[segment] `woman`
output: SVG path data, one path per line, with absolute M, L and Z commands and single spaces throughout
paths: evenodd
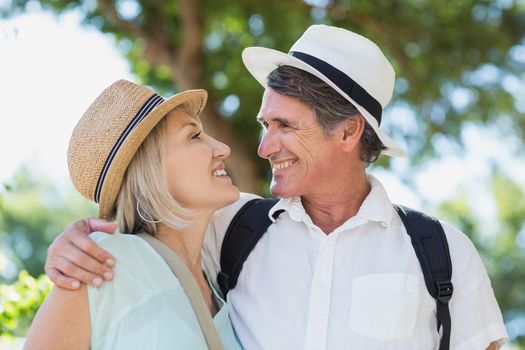
M 118 260 L 114 281 L 97 288 L 83 286 L 80 291 L 69 291 L 55 287 L 41 307 L 34 320 L 25 344 L 25 349 L 205 349 L 206 344 L 191 305 L 179 281 L 159 254 L 143 239 L 133 234 L 146 233 L 157 238 L 181 258 L 195 280 L 226 350 L 239 348 L 229 319 L 227 305 L 210 286 L 202 271 L 200 251 L 207 224 L 214 211 L 237 200 L 240 193 L 226 173 L 223 161 L 230 153 L 230 149 L 204 132 L 198 116 L 204 107 L 207 95 L 204 90 L 192 90 L 180 93 L 166 100 L 145 87 L 121 79 L 108 87 L 91 105 L 77 124 L 71 138 L 68 153 L 68 164 L 71 178 L 75 186 L 82 195 L 98 203 L 100 217 L 116 220 L 120 232 L 132 234 L 110 235 L 98 232 L 91 235 L 92 239 L 112 253 Z

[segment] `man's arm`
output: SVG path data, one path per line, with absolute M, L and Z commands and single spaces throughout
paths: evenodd
M 82 283 L 89 284 L 98 287 L 102 284 L 104 280 L 109 280 L 113 278 L 112 268 L 115 262 L 112 256 L 107 252 L 96 245 L 88 236 L 91 232 L 100 231 L 108 233 L 113 233 L 116 229 L 116 224 L 101 219 L 93 218 L 78 221 L 72 224 L 63 231 L 54 241 L 48 249 L 48 254 L 45 266 L 45 270 L 47 275 L 53 283 L 60 287 L 68 289 L 78 289 Z
M 498 350 L 498 347 L 496 342 L 492 342 L 487 348 L 486 350 Z

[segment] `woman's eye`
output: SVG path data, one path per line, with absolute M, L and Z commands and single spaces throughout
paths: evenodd
M 199 132 L 195 134 L 190 138 L 195 139 L 200 139 L 201 132 Z

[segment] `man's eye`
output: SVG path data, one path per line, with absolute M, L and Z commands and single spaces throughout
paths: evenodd
M 201 132 L 199 132 L 195 134 L 190 138 L 195 139 L 200 139 Z

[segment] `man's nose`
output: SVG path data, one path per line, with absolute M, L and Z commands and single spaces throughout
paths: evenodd
M 266 130 L 263 134 L 258 148 L 258 153 L 261 158 L 267 159 L 274 153 L 278 152 L 280 143 L 279 137 L 274 131 L 270 130 Z

